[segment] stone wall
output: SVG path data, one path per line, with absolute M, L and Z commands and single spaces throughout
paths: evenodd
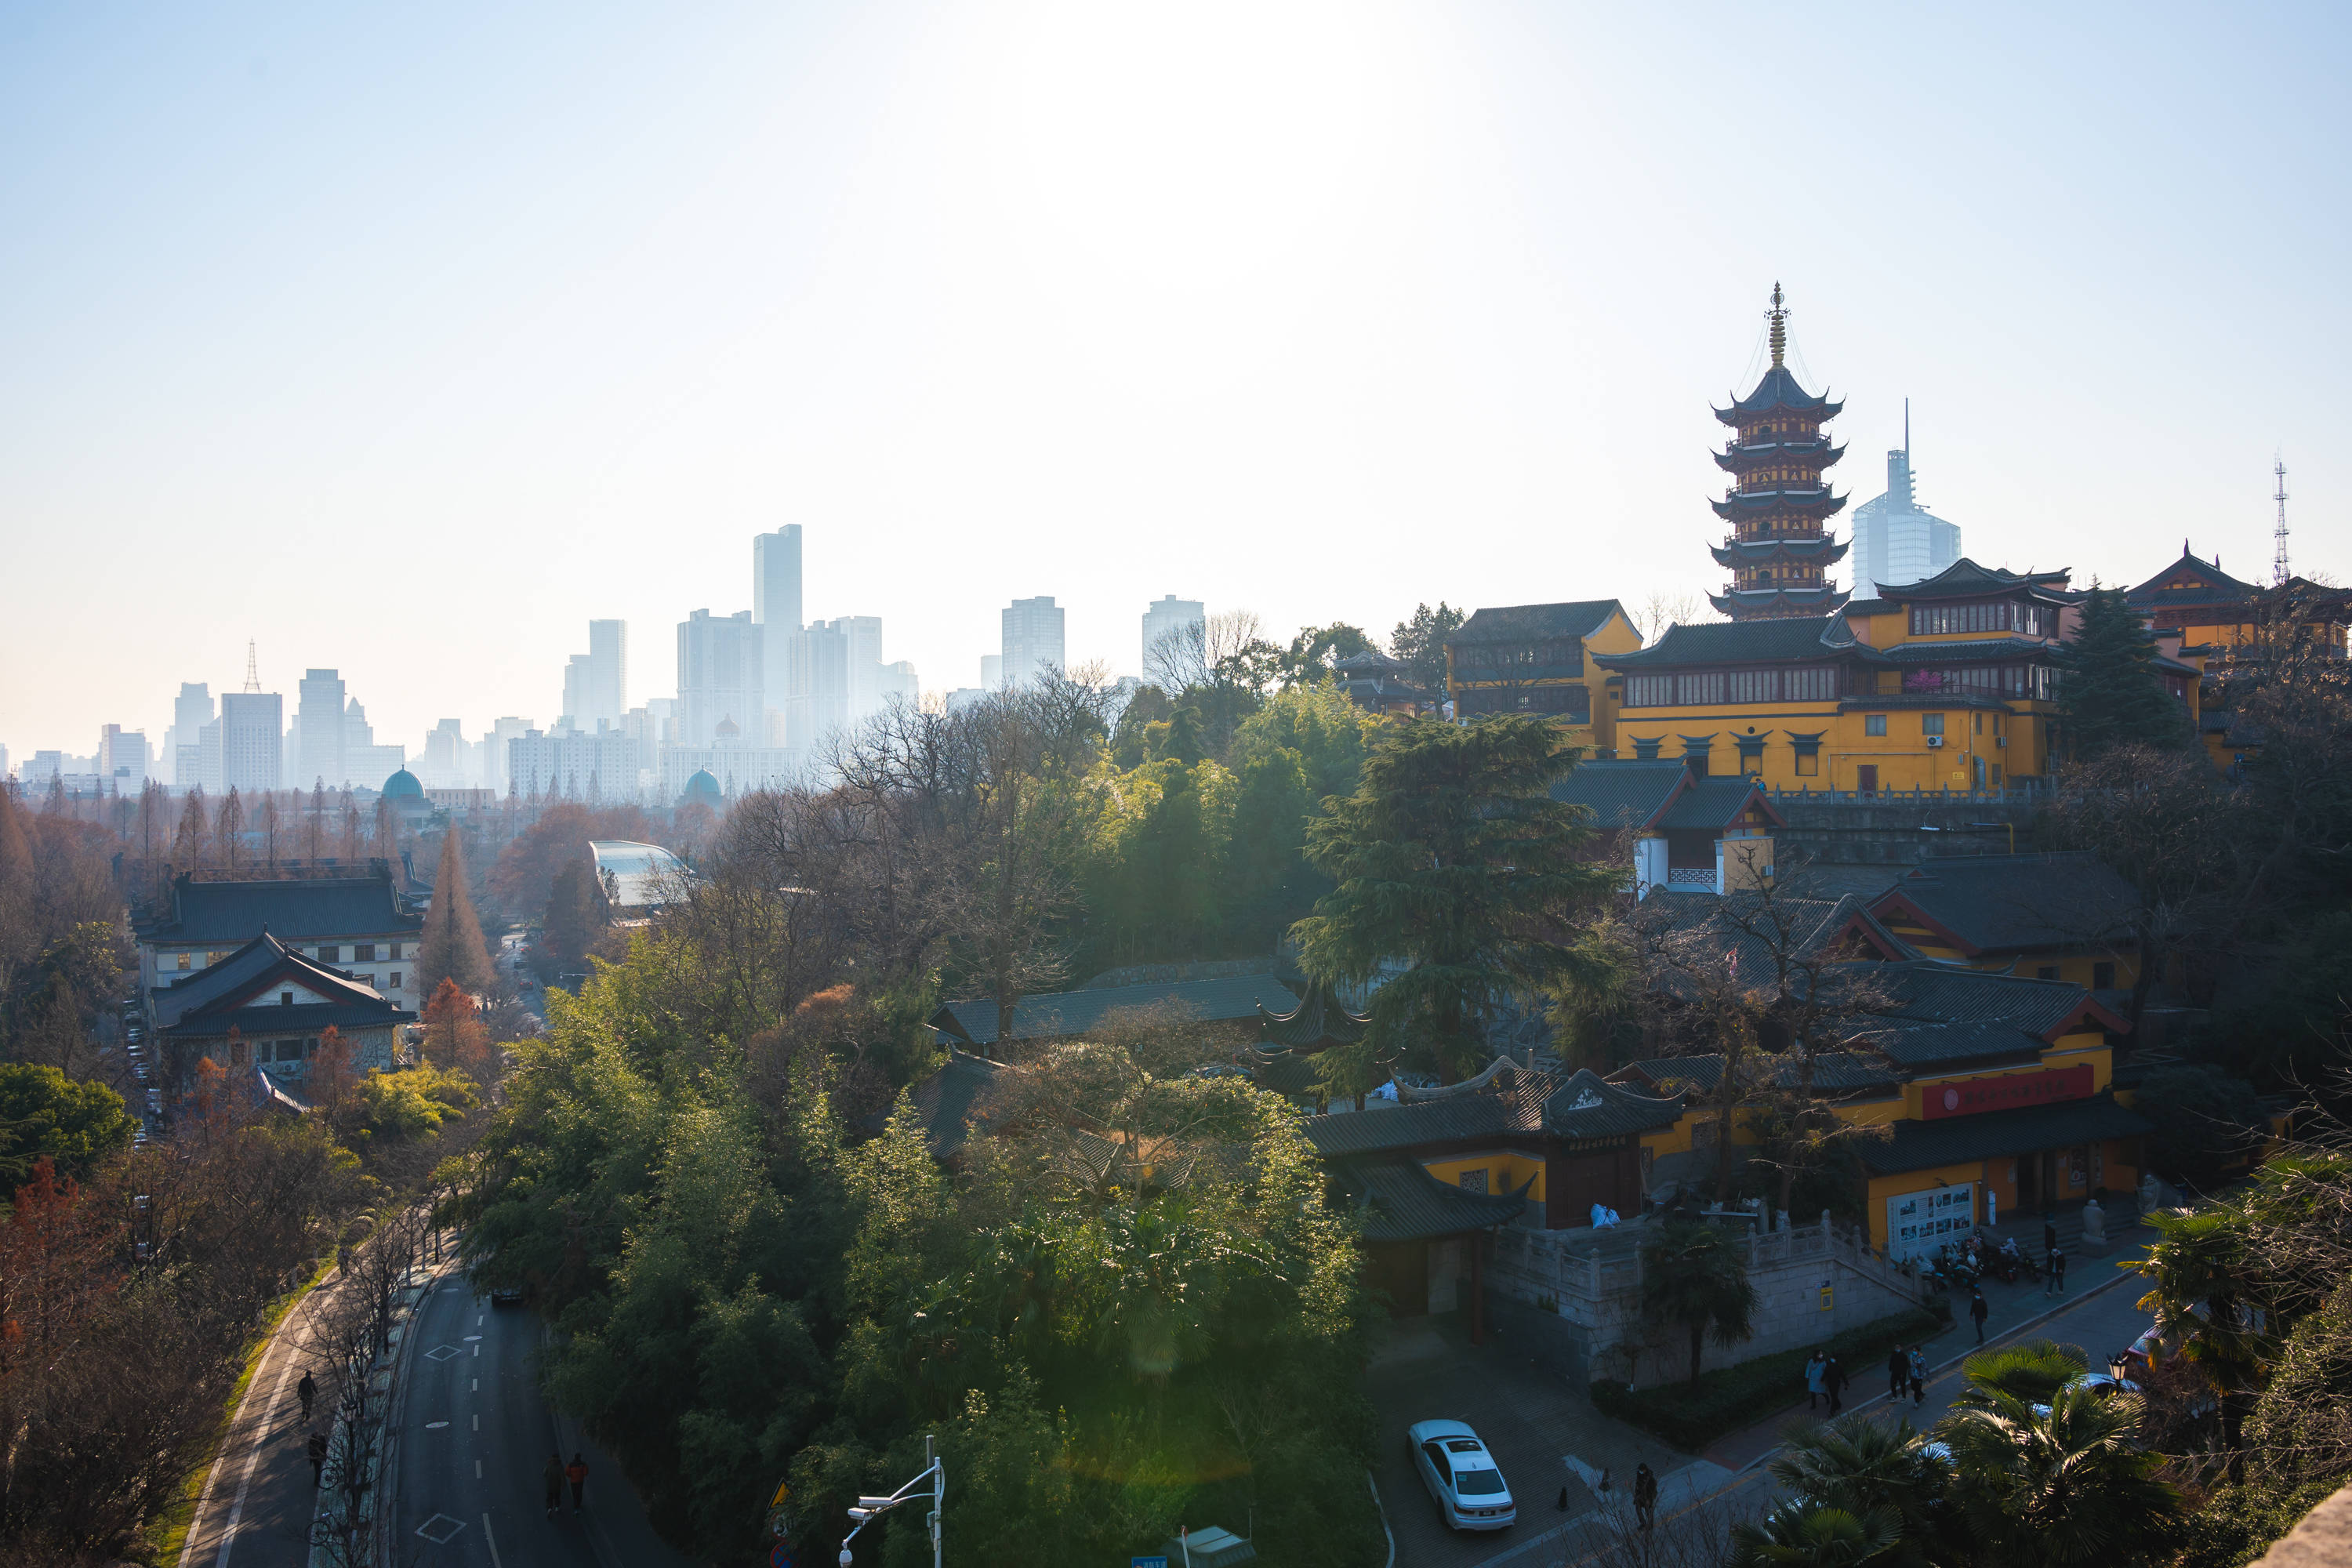
M 1865 797 L 1851 794 L 1773 794 L 1769 800 L 1789 826 L 1775 831 L 1774 838 L 1785 856 L 1823 865 L 1910 865 L 1930 855 L 2008 853 L 2012 826 L 2018 852 L 2033 849 L 2032 826 L 2042 797 L 2013 791 L 1982 795 L 1885 794 Z
M 1638 1387 L 1688 1376 L 1687 1331 L 1646 1320 L 1641 1310 L 1640 1229 L 1539 1231 L 1511 1226 L 1499 1232 L 1488 1276 L 1490 1310 L 1498 1327 L 1519 1337 L 1538 1358 L 1580 1367 L 1585 1379 L 1607 1376 Z M 1702 1367 L 1720 1367 L 1769 1352 L 1819 1342 L 1924 1304 L 1928 1290 L 1870 1248 L 1859 1234 L 1838 1230 L 1824 1215 L 1820 1224 L 1748 1236 L 1749 1278 L 1759 1297 L 1751 1339 L 1729 1350 L 1709 1344 L 1702 1351 Z M 1545 1317 L 1561 1321 L 1568 1333 L 1533 1321 Z

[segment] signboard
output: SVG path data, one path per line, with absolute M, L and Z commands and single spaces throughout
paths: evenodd
M 1895 1260 L 1934 1254 L 1939 1247 L 1962 1239 L 1975 1225 L 1974 1183 L 1933 1188 L 1887 1198 L 1887 1255 Z
M 2094 1070 L 2088 1063 L 2035 1072 L 1923 1084 L 1922 1088 L 1922 1114 L 1925 1121 L 2036 1106 L 2089 1098 L 2094 1090 Z
M 1168 1568 L 1169 1561 L 1166 1556 L 1133 1556 L 1131 1560 L 1131 1568 Z

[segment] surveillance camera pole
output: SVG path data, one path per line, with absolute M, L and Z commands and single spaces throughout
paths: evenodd
M 934 1454 L 933 1436 L 926 1435 L 927 1469 L 887 1497 L 860 1496 L 856 1505 L 846 1511 L 856 1525 L 843 1540 L 837 1561 L 841 1568 L 851 1568 L 854 1558 L 850 1544 L 867 1523 L 889 1510 L 922 1495 L 927 1481 L 932 1508 L 928 1516 L 928 1529 L 933 1551 L 933 1568 L 941 1568 L 941 1516 L 944 1503 L 945 1478 L 943 1462 Z

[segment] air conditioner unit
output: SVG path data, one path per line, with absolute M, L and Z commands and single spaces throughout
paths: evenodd
M 1927 744 L 1929 749 L 1941 749 L 1945 743 L 1945 737 L 1939 736 L 1927 736 Z
M 2003 735 L 1995 736 L 1995 742 L 1996 748 L 2005 748 L 2007 743 L 2007 737 Z

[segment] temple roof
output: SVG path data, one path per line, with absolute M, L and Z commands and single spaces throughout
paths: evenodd
M 331 1026 L 345 1030 L 412 1022 L 416 1017 L 350 973 L 318 962 L 265 931 L 218 963 L 152 993 L 155 1018 L 162 1032 L 178 1037 L 215 1037 L 236 1028 L 248 1037 L 279 1033 L 315 1033 Z M 276 996 L 298 990 L 317 1000 L 281 1005 Z
M 1292 1011 L 1282 1015 L 1268 1010 L 1262 1003 L 1256 1008 L 1262 1040 L 1270 1046 L 1297 1049 L 1354 1044 L 1363 1039 L 1370 1018 L 1352 1015 L 1339 1003 L 1324 982 L 1310 980 L 1306 986 L 1306 994 Z
M 2152 609 L 2173 606 L 2237 605 L 2251 601 L 2263 592 L 2262 586 L 2235 578 L 2221 571 L 2217 560 L 2206 561 L 2190 554 L 2185 540 L 2182 554 L 2176 562 L 2124 595 L 2126 603 L 2137 608 Z
M 1613 670 L 1643 671 L 1650 669 L 1810 661 L 1832 658 L 1853 658 L 1874 664 L 1886 663 L 1885 653 L 1856 641 L 1840 616 L 1812 616 L 1674 626 L 1651 647 L 1621 654 L 1595 654 L 1596 661 Z
M 1779 588 L 1768 590 L 1728 590 L 1721 595 L 1708 595 L 1710 604 L 1723 614 L 1755 620 L 1801 618 L 1816 618 L 1823 609 L 1835 610 L 1843 605 L 1851 592 L 1826 586 L 1819 588 Z
M 1399 1151 L 1423 1144 L 1517 1136 L 1547 1136 L 1570 1140 L 1619 1139 L 1675 1123 L 1681 1114 L 1680 1100 L 1649 1098 L 1607 1083 L 1587 1068 L 1564 1076 L 1522 1068 L 1505 1058 L 1474 1080 L 1423 1094 L 1398 1107 L 1312 1117 L 1305 1124 L 1310 1142 L 1326 1158 Z
M 1734 491 L 1722 499 L 1710 499 L 1710 505 L 1718 516 L 1727 521 L 1778 510 L 1786 510 L 1825 518 L 1843 510 L 1849 497 L 1832 492 L 1827 482 L 1812 486 L 1758 491 Z
M 1713 409 L 1716 418 L 1727 425 L 1738 426 L 1765 413 L 1782 409 L 1811 414 L 1822 421 L 1833 417 L 1843 409 L 1843 404 L 1806 392 L 1783 363 L 1772 365 L 1748 395 L 1736 399 L 1729 409 Z
M 2118 941 L 2128 937 L 2130 917 L 2139 902 L 2131 886 L 2096 857 L 2084 852 L 1950 857 L 1928 860 L 1908 871 L 1872 904 L 1872 910 L 1882 920 L 1906 915 L 1935 931 L 1969 957 Z
M 1895 1121 L 1885 1141 L 1858 1140 L 1857 1151 L 1864 1163 L 1878 1173 L 1895 1173 L 2137 1136 L 2153 1131 L 2152 1123 L 2106 1095 L 2054 1104 L 1929 1120 Z
M 1568 637 L 1589 637 L 1598 633 L 1613 615 L 1624 615 L 1621 602 L 1613 599 L 1480 608 L 1444 639 L 1448 646 L 1506 642 Z
M 1363 1239 L 1376 1243 L 1423 1240 L 1491 1228 L 1512 1221 L 1526 1210 L 1534 1173 L 1513 1193 L 1503 1194 L 1473 1193 L 1438 1180 L 1416 1162 L 1402 1159 L 1343 1163 L 1339 1172 L 1357 1207 Z
M 2026 591 L 2050 603 L 2073 603 L 2075 597 L 2068 589 L 2069 571 L 2014 573 L 1997 568 L 1987 568 L 1964 556 L 1935 576 L 1907 584 L 1880 584 L 1877 590 L 1880 600 L 1893 604 L 1907 604 L 1915 601 L 1982 596 L 2007 592 Z
M 1589 807 L 1600 826 L 1723 830 L 1758 804 L 1776 824 L 1785 825 L 1752 779 L 1739 776 L 1696 776 L 1682 761 L 1610 761 L 1583 762 L 1550 788 L 1555 801 Z
M 1845 447 L 1832 447 L 1826 434 L 1794 439 L 1775 437 L 1751 444 L 1735 443 L 1725 449 L 1712 454 L 1719 468 L 1730 472 L 1738 472 L 1770 462 L 1792 461 L 1826 468 L 1834 466 L 1845 453 Z
M 136 933 L 143 942 L 245 943 L 271 928 L 298 942 L 420 933 L 425 919 L 401 897 L 384 863 L 374 861 L 367 875 L 293 879 L 202 880 L 184 872 L 171 882 L 167 907 L 144 910 L 132 922 Z
M 1717 563 L 1730 568 L 1765 564 L 1782 560 L 1814 562 L 1827 566 L 1843 559 L 1850 548 L 1849 542 L 1836 541 L 1825 535 L 1814 538 L 1734 540 L 1709 548 Z

